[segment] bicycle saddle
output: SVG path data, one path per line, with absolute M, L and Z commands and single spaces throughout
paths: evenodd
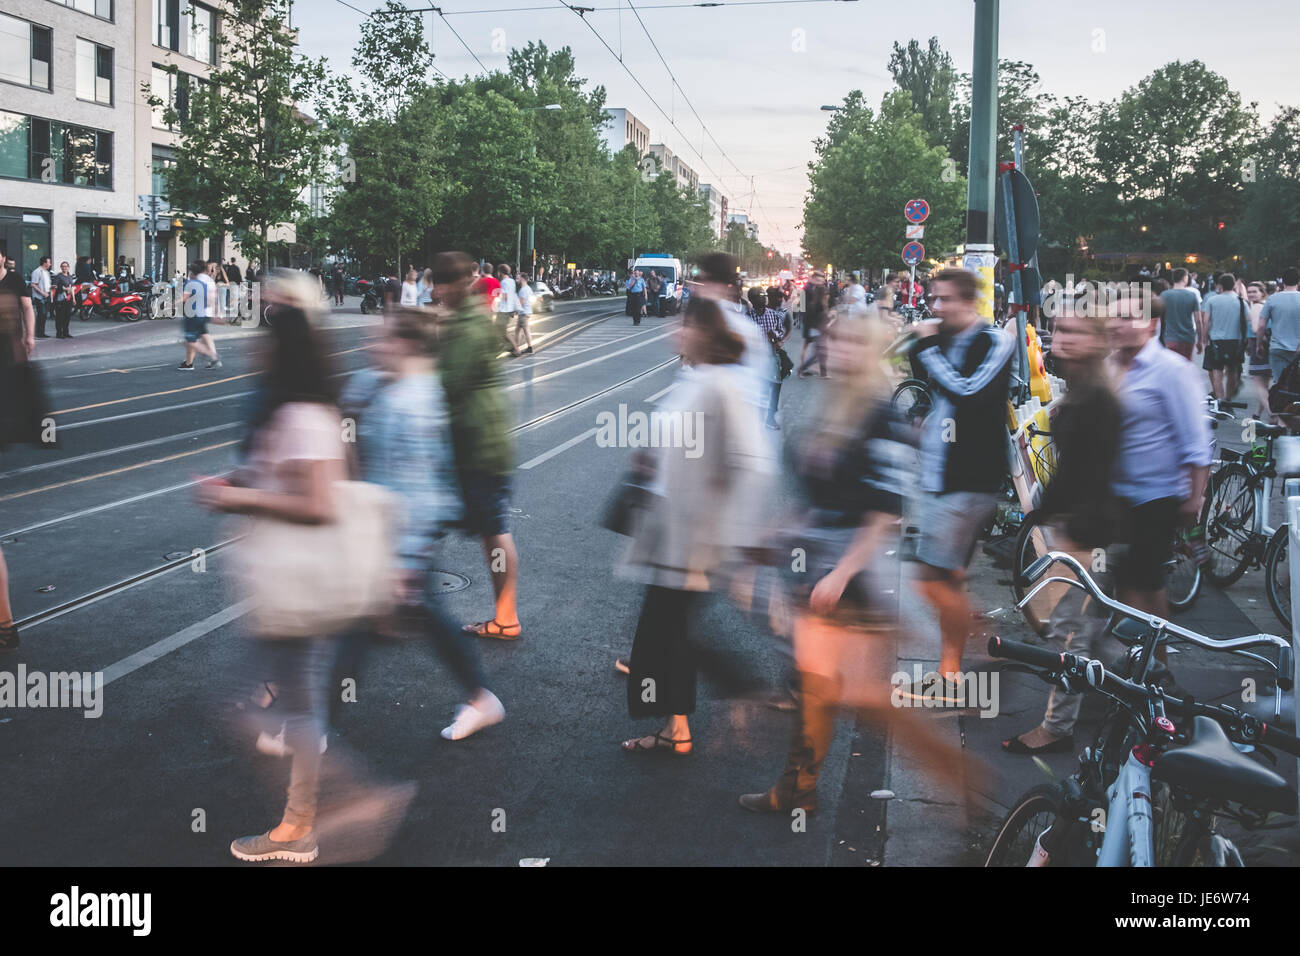
M 1265 437 L 1269 436 L 1284 435 L 1288 433 L 1287 427 L 1280 425 L 1272 425 L 1252 419 L 1255 436 Z
M 1168 750 L 1159 758 L 1152 772 L 1153 778 L 1200 796 L 1225 802 L 1236 802 L 1254 810 L 1271 810 L 1289 814 L 1296 813 L 1296 795 L 1281 776 L 1242 754 L 1234 748 L 1219 723 L 1210 717 L 1195 716 L 1189 743 Z

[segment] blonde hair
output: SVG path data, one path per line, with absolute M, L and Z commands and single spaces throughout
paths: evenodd
M 832 341 L 831 349 L 843 348 L 850 359 L 831 380 L 832 389 L 823 413 L 819 418 L 810 446 L 824 449 L 837 446 L 857 434 L 864 420 L 890 393 L 889 378 L 884 363 L 884 352 L 894 337 L 892 327 L 876 313 L 855 319 L 840 319 L 828 331 Z
M 323 312 L 322 301 L 317 281 L 308 274 L 297 270 L 283 269 L 276 269 L 267 277 L 267 288 L 268 292 L 289 305 L 302 311 L 312 325 L 316 325 Z

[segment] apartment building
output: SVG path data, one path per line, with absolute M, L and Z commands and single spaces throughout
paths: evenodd
M 602 141 L 611 153 L 618 153 L 629 144 L 635 146 L 639 158 L 645 156 L 649 150 L 649 141 L 650 135 L 648 126 L 624 108 L 615 108 L 605 110 L 609 117 L 600 131 Z
M 138 162 L 137 142 L 133 132 L 136 76 L 135 18 L 137 0 L 0 0 L 0 241 L 23 272 L 28 274 L 45 254 L 73 263 L 78 255 L 89 255 L 111 264 L 128 243 L 128 227 L 135 229 L 135 168 Z
M 728 215 L 728 198 L 713 185 L 705 183 L 698 186 L 699 193 L 706 203 L 711 221 L 719 239 L 725 238 Z
M 138 195 L 166 194 L 165 176 L 179 138 L 147 100 L 152 90 L 184 113 L 193 86 L 207 81 L 219 58 L 223 3 L 194 0 L 0 0 L 0 240 L 26 273 L 47 253 L 58 263 L 86 255 L 107 271 L 123 256 L 138 274 L 172 275 L 195 258 L 237 259 L 246 266 L 231 236 L 197 241 L 192 233 L 197 221 L 183 210 L 173 210 L 152 251 L 139 225 Z M 291 225 L 273 230 L 272 240 L 293 242 Z
M 680 188 L 694 190 L 698 189 L 698 174 L 676 154 L 664 144 L 651 144 L 648 149 L 649 154 L 655 156 L 659 163 L 661 169 L 670 171 L 675 177 Z

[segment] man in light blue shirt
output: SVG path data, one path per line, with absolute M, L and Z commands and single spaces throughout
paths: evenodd
M 1206 342 L 1204 369 L 1210 373 L 1211 389 L 1216 398 L 1232 400 L 1240 386 L 1246 341 L 1249 336 L 1249 320 L 1244 301 L 1235 291 L 1236 279 L 1232 273 L 1222 273 L 1217 282 L 1218 292 L 1203 300 L 1199 316 L 1202 341 Z
M 1289 267 L 1282 276 L 1283 291 L 1276 292 L 1266 300 L 1261 316 L 1269 335 L 1269 363 L 1275 383 L 1293 359 L 1300 344 L 1300 269 Z
M 1195 522 L 1204 493 L 1211 458 L 1209 430 L 1205 418 L 1199 377 L 1194 367 L 1156 341 L 1157 315 L 1145 313 L 1140 299 L 1125 299 L 1111 304 L 1107 327 L 1114 349 L 1110 361 L 1123 414 L 1120 446 L 1111 488 L 1128 510 L 1129 551 L 1115 573 L 1121 602 L 1162 617 L 1169 615 L 1164 580 L 1176 529 Z

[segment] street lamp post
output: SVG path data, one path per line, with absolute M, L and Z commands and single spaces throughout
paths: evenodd
M 535 271 L 536 258 L 535 237 L 535 215 L 530 215 L 526 237 L 532 265 L 531 271 Z M 521 109 L 521 112 L 532 113 L 543 111 L 561 111 L 563 108 L 561 104 L 548 104 L 544 106 Z M 517 241 L 515 270 L 517 275 L 520 268 L 520 242 L 517 234 Z M 533 140 L 531 146 L 531 158 L 536 158 L 536 132 L 534 124 L 533 131 Z M 522 232 L 522 227 L 517 232 Z

